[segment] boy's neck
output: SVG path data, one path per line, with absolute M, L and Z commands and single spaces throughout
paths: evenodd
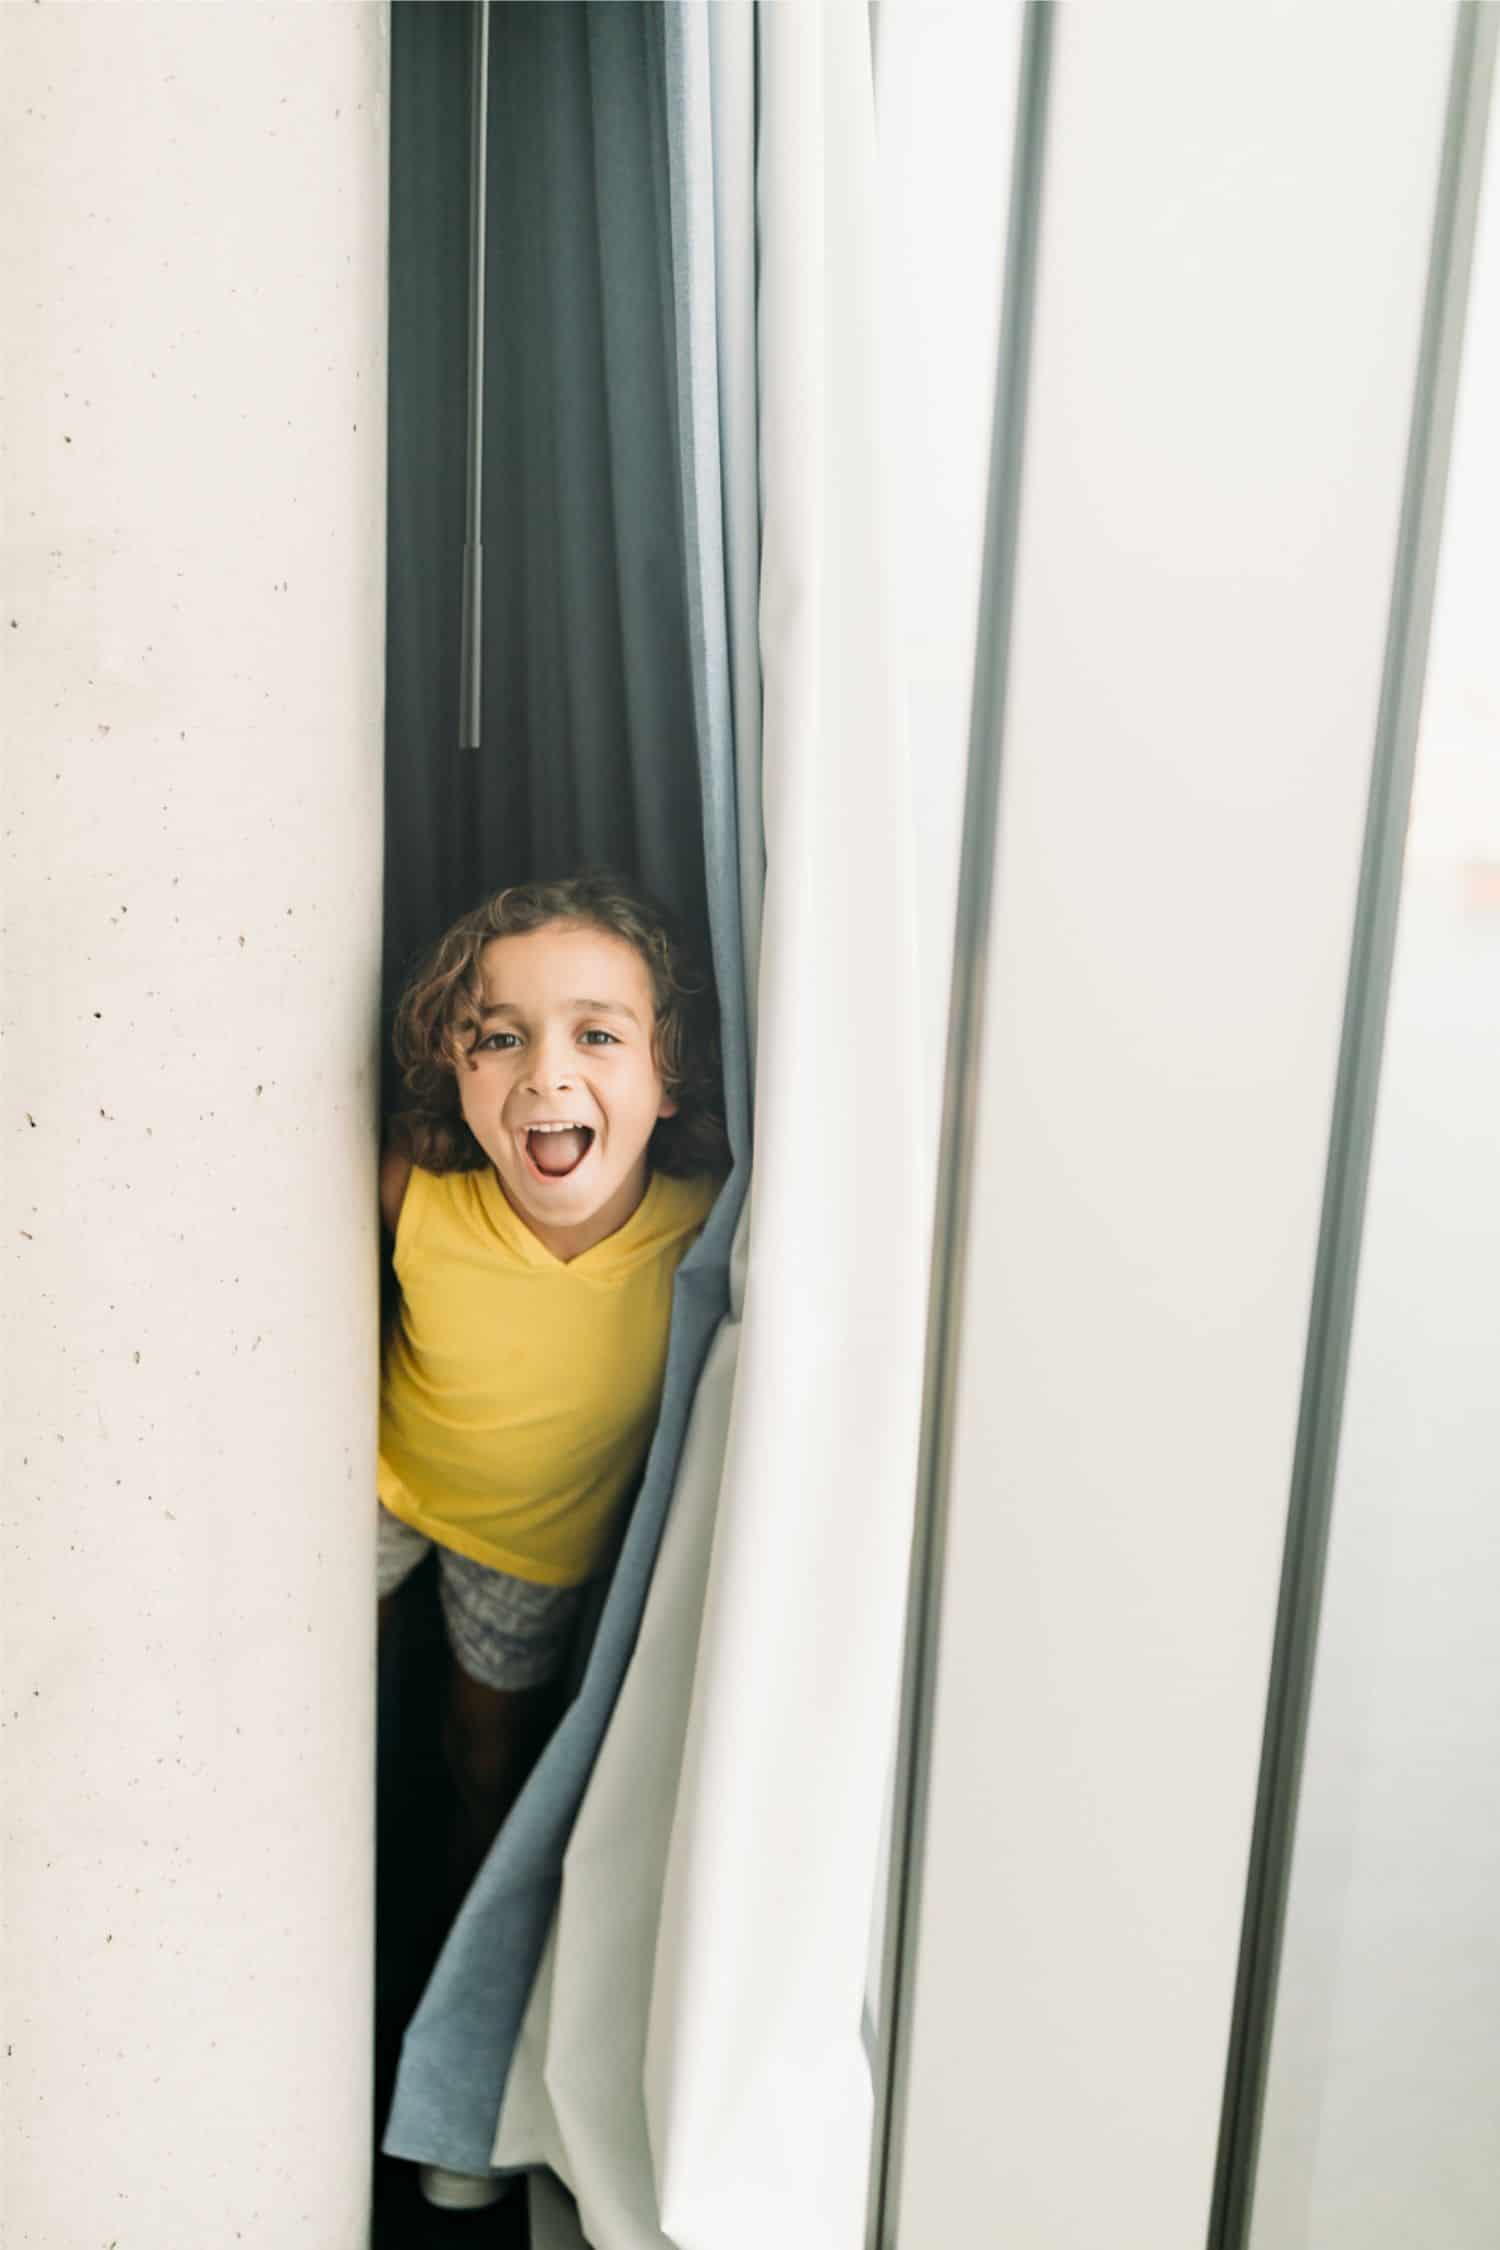
M 651 1176 L 644 1157 L 638 1169 L 592 1216 L 571 1226 L 546 1226 L 518 1208 L 507 1193 L 498 1168 L 490 1167 L 502 1195 L 521 1224 L 559 1261 L 567 1264 L 624 1228 L 643 1201 Z

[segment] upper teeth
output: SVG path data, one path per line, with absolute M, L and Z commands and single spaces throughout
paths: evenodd
M 552 1132 L 566 1130 L 580 1130 L 584 1128 L 565 1123 L 548 1123 L 531 1126 L 528 1130 L 534 1132 Z

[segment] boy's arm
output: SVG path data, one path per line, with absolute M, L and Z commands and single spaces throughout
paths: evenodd
M 388 1146 L 382 1153 L 379 1170 L 379 1198 L 381 1214 L 387 1230 L 394 1236 L 412 1170 L 412 1158 L 400 1151 Z

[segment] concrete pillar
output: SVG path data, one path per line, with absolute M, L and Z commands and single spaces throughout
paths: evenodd
M 8 367 L 4 508 L 4 1319 L 4 2240 L 11 2250 L 210 2244 L 348 2250 L 365 2238 L 369 2135 L 374 1367 L 373 1106 L 381 837 L 387 21 L 381 6 L 212 8 L 122 5 L 0 9 L 0 259 Z

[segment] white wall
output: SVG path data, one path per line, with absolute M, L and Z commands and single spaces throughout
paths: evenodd
M 1200 2250 L 1207 2219 L 1345 973 L 1376 713 L 1452 31 L 1449 10 L 1265 7 L 1232 11 L 1181 5 L 1058 11 L 978 1132 L 898 2234 L 907 2245 L 972 2240 L 1049 2250 Z
M 1478 239 L 1377 1114 L 1315 1676 L 1253 2214 L 1255 2250 L 1391 2249 L 1429 2240 L 1448 2250 L 1489 2250 L 1500 2234 L 1500 1653 L 1500 1328 L 1494 1304 L 1500 1241 L 1500 663 L 1495 626 L 1500 561 L 1500 172 L 1492 142 Z
M 0 263 L 10 395 L 5 416 L 4 1156 L 5 2090 L 6 2248 L 231 2244 L 347 2250 L 364 2239 L 369 2127 L 372 1692 L 371 1523 L 375 1341 L 372 1126 L 381 805 L 387 20 L 380 7 L 125 7 L 0 9 Z

